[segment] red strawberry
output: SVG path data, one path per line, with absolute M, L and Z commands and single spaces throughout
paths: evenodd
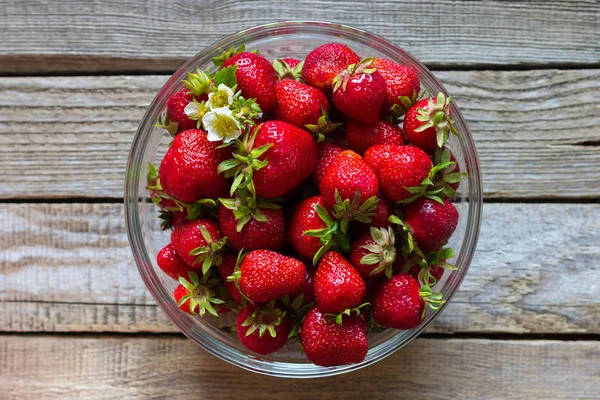
M 239 271 L 239 285 L 240 289 L 246 296 L 250 300 L 258 303 L 271 301 L 283 296 L 292 294 L 302 286 L 304 282 L 306 269 L 303 263 L 293 258 L 284 256 L 276 252 L 268 250 L 255 250 L 248 253 L 241 263 Z
M 241 52 L 228 59 L 223 62 L 223 67 L 228 67 L 233 65 L 237 65 L 236 76 L 238 85 L 238 89 L 246 99 L 255 98 L 260 107 L 263 112 L 268 112 L 272 110 L 277 101 L 275 90 L 275 86 L 279 79 L 278 74 L 268 60 L 260 55 L 248 52 Z
M 350 118 L 346 127 L 346 135 L 350 149 L 362 155 L 371 147 L 378 144 L 386 144 L 403 145 L 407 143 L 401 128 L 384 120 L 379 120 L 374 124 L 366 124 Z
M 318 187 L 322 178 L 326 170 L 329 166 L 331 162 L 336 155 L 345 149 L 333 143 L 327 142 L 320 142 L 319 145 L 318 158 L 318 162 L 317 167 L 313 175 L 313 180 Z
M 279 119 L 284 122 L 288 123 L 297 127 L 302 128 L 309 124 L 317 124 L 324 111 L 329 111 L 329 103 L 324 93 L 315 88 L 291 79 L 284 79 L 275 86 L 278 104 Z
M 210 219 L 200 219 L 175 228 L 171 234 L 171 241 L 178 255 L 184 260 L 186 264 L 195 268 L 202 268 L 204 273 L 213 265 L 219 265 L 222 258 L 219 252 L 226 243 L 226 238 L 222 238 L 217 223 Z
M 455 257 L 455 251 L 451 248 L 446 248 L 441 250 L 429 253 L 423 258 L 416 260 L 417 265 L 415 265 L 408 270 L 409 274 L 419 281 L 419 283 L 424 285 L 433 286 L 442 278 L 445 269 L 456 270 L 456 268 L 445 260 Z
M 315 305 L 307 314 L 302 323 L 299 335 L 303 350 L 307 358 L 314 364 L 327 367 L 332 366 L 358 363 L 365 359 L 368 350 L 368 344 L 366 334 L 367 326 L 362 318 L 354 316 L 344 317 L 341 324 L 331 321 L 319 307 Z
M 392 201 L 398 202 L 414 195 L 405 188 L 409 187 L 419 187 L 424 179 L 427 178 L 432 167 L 432 162 L 426 153 L 417 147 L 411 146 L 385 145 L 375 145 L 365 152 L 365 161 L 374 169 L 377 176 L 383 193 Z
M 157 263 L 161 270 L 174 279 L 178 279 L 180 276 L 187 277 L 187 273 L 190 268 L 181 257 L 177 254 L 173 245 L 169 243 L 158 252 L 157 257 Z
M 453 125 L 453 121 L 450 114 L 450 97 L 446 98 L 443 93 L 439 93 L 437 98 L 428 98 L 421 100 L 411 107 L 406 113 L 403 126 L 407 139 L 414 145 L 432 155 L 437 147 L 442 148 L 448 139 L 449 133 L 459 135 Z
M 360 59 L 350 48 L 342 44 L 334 43 L 328 43 L 320 46 L 311 51 L 306 57 L 302 71 L 302 77 L 306 83 L 319 89 L 325 92 L 330 92 L 333 80 L 339 73 L 346 69 L 349 65 L 358 63 Z
M 323 311 L 331 313 L 340 313 L 347 309 L 358 306 L 362 300 L 365 292 L 365 283 L 359 273 L 342 255 L 334 251 L 330 251 L 323 256 L 318 265 L 314 278 L 314 286 L 316 301 L 319 306 Z
M 396 259 L 395 237 L 394 232 L 391 228 L 376 228 L 372 227 L 369 232 L 362 235 L 353 242 L 349 256 L 349 259 L 352 264 L 359 272 L 364 279 L 380 276 L 385 273 L 388 278 L 392 276 L 394 263 Z
M 398 274 L 385 281 L 375 290 L 372 300 L 372 311 L 374 320 L 381 326 L 398 329 L 411 329 L 416 327 L 421 324 L 425 303 L 420 294 L 421 288 L 417 280 L 408 274 Z
M 274 302 L 263 308 L 258 308 L 252 305 L 248 305 L 239 312 L 236 319 L 237 334 L 240 341 L 245 347 L 254 352 L 265 355 L 276 351 L 283 347 L 288 340 L 288 336 L 291 330 L 291 323 L 289 318 L 284 311 L 274 307 Z
M 239 304 L 242 303 L 242 296 L 238 289 L 236 285 L 233 281 L 226 279 L 230 276 L 233 275 L 235 271 L 237 266 L 237 262 L 238 258 L 236 254 L 232 253 L 225 253 L 222 257 L 222 262 L 217 268 L 222 283 L 225 288 L 235 302 Z
M 406 206 L 404 212 L 404 223 L 411 229 L 412 237 L 421 251 L 425 252 L 429 252 L 437 250 L 446 244 L 452 235 L 458 223 L 459 214 L 453 204 L 447 200 L 443 200 L 444 205 L 437 202 L 426 198 L 421 198 Z
M 225 301 L 217 297 L 215 286 L 217 282 L 208 279 L 209 275 L 204 275 L 202 279 L 199 279 L 196 273 L 190 271 L 187 277 L 179 277 L 180 285 L 177 286 L 174 292 L 174 297 L 180 309 L 185 312 L 191 314 L 198 314 L 202 316 L 207 312 L 218 318 L 218 314 L 214 307 L 223 305 Z
M 323 255 L 325 251 L 337 244 L 347 250 L 349 249 L 349 245 L 348 240 L 339 228 L 337 224 L 326 209 L 324 201 L 321 196 L 313 196 L 302 201 L 296 208 L 294 213 L 290 219 L 289 226 L 287 233 L 287 240 L 300 255 L 304 257 L 315 261 Z
M 260 125 L 254 142 L 254 148 L 269 144 L 273 145 L 258 158 L 261 160 L 268 159 L 268 165 L 254 172 L 253 180 L 257 195 L 266 198 L 275 198 L 283 195 L 309 177 L 316 170 L 318 159 L 318 148 L 311 135 L 307 132 L 292 125 L 278 121 L 269 121 Z
M 190 204 L 201 198 L 208 198 L 215 199 L 227 195 L 229 187 L 229 181 L 222 175 L 217 174 L 217 165 L 228 158 L 232 151 L 225 148 L 218 150 L 219 143 L 208 141 L 206 131 L 192 129 L 180 133 L 176 136 L 161 163 L 159 171 L 160 182 L 164 191 L 177 199 Z
M 377 228 L 382 227 L 387 228 L 389 225 L 389 217 L 394 213 L 393 204 L 388 199 L 380 195 L 376 207 L 374 211 L 374 215 L 371 216 L 371 223 L 356 222 L 353 226 L 355 232 L 360 233 L 369 232 L 369 228 L 372 226 Z
M 411 103 L 414 103 L 420 91 L 420 85 L 418 77 L 415 71 L 408 67 L 386 59 L 379 58 L 375 58 L 371 67 L 376 69 L 381 74 L 385 81 L 386 87 L 386 93 L 385 100 L 382 111 L 384 115 L 389 114 L 392 107 L 396 104 L 404 108 L 410 107 Z
M 192 102 L 194 98 L 190 91 L 186 88 L 184 88 L 172 95 L 167 102 L 167 116 L 169 121 L 178 124 L 178 131 L 182 131 L 196 128 L 198 121 L 190 119 L 184 110 L 187 105 Z
M 187 224 L 190 220 L 187 216 L 187 212 L 183 211 L 184 212 L 178 211 L 176 211 L 172 213 L 171 218 L 171 223 L 174 228 Z
M 334 79 L 333 86 L 333 101 L 336 107 L 347 116 L 367 124 L 373 124 L 379 120 L 380 111 L 386 95 L 386 88 L 384 79 L 371 65 L 373 59 L 365 59 L 359 63 L 349 66 L 347 70 L 343 72 Z
M 376 205 L 376 197 L 379 192 L 379 183 L 377 178 L 371 167 L 364 162 L 361 156 L 350 150 L 345 150 L 334 157 L 321 180 L 319 187 L 322 196 L 326 205 L 332 208 L 337 205 L 336 212 L 343 214 L 349 218 L 354 218 L 361 215 L 367 215 L 375 209 Z M 368 223 L 368 219 L 363 221 Z
M 221 199 L 222 204 L 218 210 L 219 225 L 223 234 L 227 236 L 229 244 L 236 250 L 251 250 L 260 248 L 265 249 L 278 250 L 283 247 L 285 239 L 285 227 L 283 211 L 278 206 L 272 205 L 278 209 L 257 207 L 253 209 L 244 204 L 237 204 L 241 203 L 241 199 Z

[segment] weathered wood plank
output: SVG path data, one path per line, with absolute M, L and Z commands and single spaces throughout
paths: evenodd
M 600 116 L 595 99 L 600 91 L 600 70 L 540 70 L 534 71 L 449 71 L 437 73 L 461 106 L 476 139 L 482 166 L 485 196 L 513 198 L 600 198 Z M 0 78 L 0 167 L 3 172 L 3 183 L 0 187 L 0 198 L 93 197 L 122 197 L 124 170 L 132 137 L 147 106 L 165 80 L 165 76 L 108 77 Z
M 159 71 L 174 70 L 187 58 L 227 35 L 255 25 L 283 20 L 325 20 L 353 25 L 372 31 L 400 45 L 426 63 L 432 65 L 500 65 L 597 64 L 600 60 L 600 31 L 598 27 L 599 2 L 591 0 L 570 1 L 566 4 L 558 1 L 465 1 L 455 0 L 381 1 L 365 3 L 358 0 L 313 0 L 277 3 L 276 8 L 270 0 L 246 2 L 233 1 L 167 2 L 153 0 L 126 2 L 112 0 L 92 3 L 80 0 L 53 2 L 12 1 L 5 0 L 0 3 L 0 40 L 3 44 L 0 54 L 0 72 L 21 73 L 92 71 Z
M 0 331 L 24 332 L 39 331 L 66 331 L 165 332 L 176 331 L 157 307 L 139 276 L 131 256 L 124 228 L 122 205 L 116 204 L 4 204 L 0 206 Z M 478 249 L 470 270 L 461 288 L 446 311 L 428 332 L 581 333 L 600 333 L 600 305 L 597 300 L 600 277 L 600 204 L 486 204 Z
M 381 362 L 353 373 L 308 382 L 298 379 L 284 379 L 262 376 L 234 367 L 204 352 L 184 337 L 127 338 L 106 336 L 100 337 L 40 336 L 0 336 L 0 382 L 4 399 L 40 397 L 47 399 L 62 399 L 83 396 L 90 399 L 137 398 L 175 398 L 180 399 L 219 398 L 265 399 L 265 392 L 272 399 L 302 398 L 307 399 L 363 398 L 365 387 L 373 398 L 417 398 L 440 399 L 456 398 L 517 399 L 595 399 L 600 391 L 600 342 L 593 341 L 573 342 L 544 341 L 450 340 L 419 339 Z

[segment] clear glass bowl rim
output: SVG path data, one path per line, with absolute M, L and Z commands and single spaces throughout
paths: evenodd
M 171 294 L 164 290 L 153 269 L 142 235 L 138 204 L 140 200 L 139 186 L 144 154 L 150 138 L 151 126 L 155 123 L 154 116 L 161 112 L 168 96 L 166 89 L 179 84 L 185 73 L 195 66 L 208 62 L 215 54 L 246 41 L 280 34 L 307 33 L 339 35 L 366 43 L 371 47 L 384 52 L 401 54 L 419 68 L 419 73 L 434 82 L 448 95 L 443 86 L 426 67 L 404 50 L 379 36 L 364 30 L 347 25 L 318 21 L 283 21 L 256 26 L 230 35 L 212 45 L 191 58 L 174 73 L 154 99 L 145 114 L 136 133 L 130 150 L 125 179 L 125 213 L 127 233 L 137 267 L 149 291 L 170 320 L 190 339 L 205 350 L 217 357 L 241 368 L 266 375 L 293 378 L 307 378 L 331 376 L 359 369 L 379 361 L 409 343 L 432 323 L 443 311 L 460 285 L 470 265 L 478 239 L 482 204 L 482 187 L 479 163 L 472 136 L 456 104 L 451 104 L 451 112 L 461 132 L 461 142 L 468 171 L 468 210 L 466 230 L 456 263 L 460 268 L 448 291 L 447 301 L 437 313 L 430 314 L 423 324 L 406 335 L 396 335 L 385 342 L 369 350 L 369 356 L 362 363 L 335 367 L 322 367 L 309 364 L 292 364 L 258 359 L 232 348 L 212 337 L 206 332 L 192 327 L 170 298 Z

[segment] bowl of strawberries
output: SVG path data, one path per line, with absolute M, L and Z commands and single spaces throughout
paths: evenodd
M 128 236 L 140 274 L 157 303 L 184 334 L 213 355 L 248 370 L 280 377 L 320 377 L 351 371 L 376 362 L 409 343 L 443 311 L 466 274 L 477 243 L 482 202 L 481 179 L 474 142 L 457 105 L 430 71 L 399 47 L 369 32 L 346 26 L 320 22 L 280 22 L 256 27 L 231 35 L 190 59 L 171 77 L 152 102 L 133 140 L 125 181 L 125 201 Z

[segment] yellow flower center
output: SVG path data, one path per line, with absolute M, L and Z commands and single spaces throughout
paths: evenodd
M 228 93 L 224 91 L 219 91 L 214 93 L 211 99 L 213 109 L 216 108 L 221 108 L 229 105 L 228 98 Z
M 214 129 L 218 132 L 220 136 L 224 138 L 233 137 L 240 131 L 234 119 L 230 117 L 217 114 L 214 124 Z

